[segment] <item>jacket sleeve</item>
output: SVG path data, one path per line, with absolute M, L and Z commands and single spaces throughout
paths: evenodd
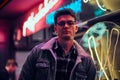
M 36 60 L 37 60 L 39 56 L 38 53 L 39 53 L 37 48 L 33 48 L 33 49 L 30 53 L 30 54 L 27 58 L 22 68 L 19 78 L 19 80 L 34 80 L 35 78 L 35 74 L 36 70 L 35 66 L 36 64 Z
M 92 59 L 90 58 L 88 58 L 88 62 L 87 73 L 87 77 L 88 75 L 87 80 L 95 80 L 96 74 L 96 68 L 94 64 Z

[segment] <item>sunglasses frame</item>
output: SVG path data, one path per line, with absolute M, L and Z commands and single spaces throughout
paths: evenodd
M 66 22 L 67 24 L 67 25 L 71 26 L 75 25 L 76 21 L 69 20 L 67 21 L 61 21 L 57 23 L 59 26 L 65 26 Z

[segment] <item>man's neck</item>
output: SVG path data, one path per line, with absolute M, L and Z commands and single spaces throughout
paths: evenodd
M 73 45 L 73 40 L 69 40 L 65 41 L 60 39 L 58 39 L 58 41 L 60 45 L 65 52 L 66 56 L 67 54 L 70 50 Z

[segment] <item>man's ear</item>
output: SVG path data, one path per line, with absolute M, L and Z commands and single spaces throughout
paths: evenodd
M 78 26 L 76 26 L 75 31 L 76 33 L 78 30 Z
M 57 27 L 58 26 L 54 25 L 54 31 L 57 35 Z

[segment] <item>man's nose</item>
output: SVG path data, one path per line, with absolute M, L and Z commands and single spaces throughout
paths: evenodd
M 65 23 L 64 27 L 69 27 L 68 23 Z

